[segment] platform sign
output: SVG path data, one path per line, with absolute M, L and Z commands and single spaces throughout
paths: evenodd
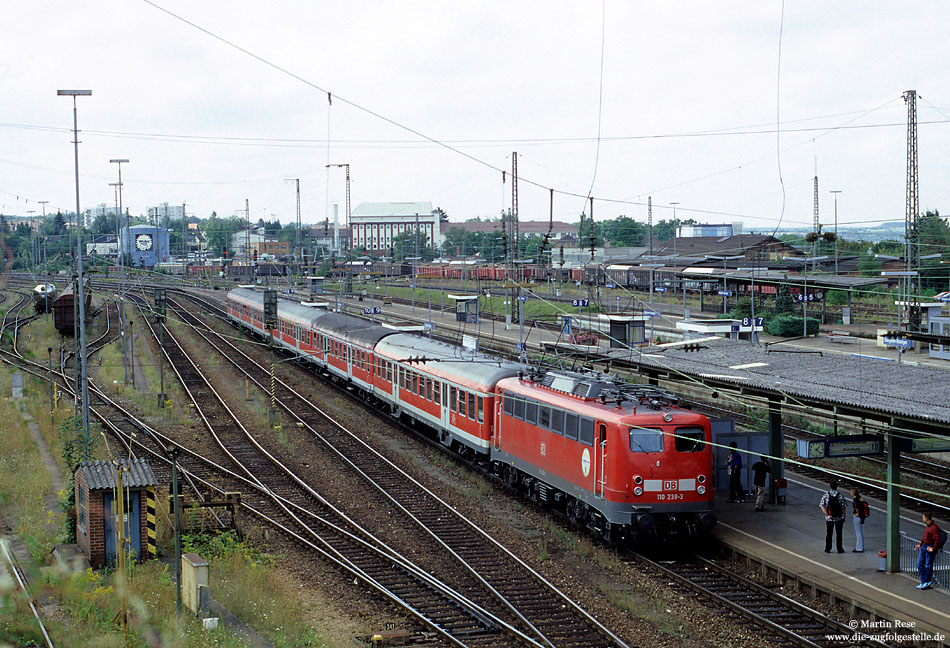
M 424 322 L 423 325 L 424 329 L 430 332 L 435 330 L 437 325 L 433 322 Z
M 896 347 L 904 349 L 912 349 L 914 345 L 914 341 L 906 338 L 884 337 L 883 342 L 885 346 L 889 346 Z
M 730 290 L 719 290 L 718 289 L 717 294 L 721 296 L 728 297 L 732 295 L 732 291 Z
M 900 438 L 899 443 L 901 452 L 914 453 L 937 452 L 950 452 L 950 438 L 946 437 L 927 437 L 925 438 Z
M 658 293 L 664 293 L 667 291 L 667 287 L 659 286 L 654 288 L 654 291 Z
M 611 283 L 606 283 L 605 286 L 606 288 L 611 289 L 615 288 L 616 286 L 615 284 Z
M 381 307 L 363 307 L 363 315 L 376 315 L 381 314 Z
M 656 317 L 660 315 L 657 311 L 648 309 L 644 309 L 643 314 L 644 316 L 649 317 Z
M 518 301 L 523 303 L 527 301 L 529 299 L 525 296 L 518 296 L 517 299 Z
M 877 435 L 845 435 L 847 436 L 831 437 L 826 439 L 827 448 L 826 457 L 830 458 L 873 455 L 879 455 L 884 453 L 884 437 Z
M 746 317 L 741 319 L 741 326 L 745 328 L 753 327 L 753 318 Z M 754 327 L 762 327 L 764 323 L 764 318 L 758 317 L 754 319 Z
M 589 299 L 575 299 L 571 301 L 573 307 L 585 307 L 589 306 Z
M 820 458 L 839 458 L 857 456 L 879 455 L 884 454 L 884 438 L 879 435 L 848 435 L 836 437 L 830 437 L 822 439 L 797 440 L 798 457 L 813 459 Z
M 802 295 L 804 294 L 795 294 L 795 300 L 800 303 L 803 302 L 808 302 L 821 301 L 823 298 L 823 293 L 819 292 Z

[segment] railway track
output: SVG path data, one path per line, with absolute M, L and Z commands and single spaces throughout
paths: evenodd
M 848 647 L 887 648 L 886 644 L 828 618 L 823 614 L 766 587 L 736 574 L 708 559 L 698 556 L 669 563 L 660 563 L 638 555 L 635 559 L 660 578 L 671 580 L 687 588 L 710 603 L 723 609 L 729 617 L 754 623 L 775 637 L 775 645 L 804 648 L 829 648 Z
M 481 585 L 483 597 L 487 591 L 504 613 L 511 615 L 547 646 L 621 646 L 626 645 L 579 606 L 478 527 L 454 511 L 450 505 L 407 475 L 361 439 L 360 435 L 349 430 L 281 380 L 275 380 L 277 401 L 297 424 L 307 429 L 367 481 L 379 495 L 408 516 L 422 532 L 444 549 Z M 210 343 L 212 338 L 225 357 L 267 393 L 270 380 L 268 369 L 254 361 L 222 336 L 209 329 L 200 333 Z M 183 310 L 178 310 L 179 316 L 195 329 L 206 328 L 200 319 Z M 217 309 L 215 305 L 204 302 L 203 307 Z

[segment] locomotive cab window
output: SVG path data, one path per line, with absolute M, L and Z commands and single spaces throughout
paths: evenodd
M 630 428 L 630 447 L 631 451 L 639 453 L 649 453 L 662 452 L 664 447 L 663 430 L 656 428 Z
M 697 427 L 685 427 L 675 429 L 674 444 L 675 450 L 679 452 L 696 452 L 704 450 L 704 429 Z

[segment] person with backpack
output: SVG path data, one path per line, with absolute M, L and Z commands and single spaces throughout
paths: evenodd
M 836 533 L 836 547 L 838 553 L 844 553 L 842 538 L 843 527 L 847 503 L 845 498 L 837 491 L 838 483 L 836 479 L 832 479 L 829 483 L 830 490 L 823 494 L 819 506 L 826 518 L 826 533 L 825 552 L 830 554 L 832 545 L 832 536 Z
M 920 581 L 917 589 L 929 589 L 932 584 L 932 576 L 933 566 L 936 555 L 943 547 L 946 542 L 947 536 L 946 531 L 941 531 L 933 520 L 932 514 L 928 511 L 922 514 L 922 520 L 925 525 L 925 529 L 921 541 L 915 546 L 915 550 L 919 550 L 917 565 Z
M 852 551 L 856 553 L 860 553 L 864 551 L 864 526 L 865 521 L 870 514 L 870 508 L 868 503 L 861 495 L 857 488 L 851 489 L 853 512 L 853 522 L 856 538 L 855 547 Z

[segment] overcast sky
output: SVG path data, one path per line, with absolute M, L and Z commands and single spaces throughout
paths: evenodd
M 273 2 L 155 0 L 157 7 L 142 0 L 6 2 L 0 41 L 0 212 L 25 215 L 48 199 L 48 209 L 74 210 L 72 100 L 55 94 L 58 88 L 92 89 L 93 95 L 79 99 L 81 208 L 114 202 L 115 158 L 131 159 L 123 168 L 124 202 L 136 215 L 161 202 L 186 203 L 188 214 L 230 216 L 250 205 L 251 219 L 295 218 L 295 189 L 285 179 L 300 178 L 304 222 L 320 222 L 346 194 L 342 169 L 326 170 L 326 162 L 351 164 L 353 207 L 364 201 L 430 201 L 456 220 L 496 216 L 511 205 L 511 183 L 502 184 L 501 169 L 511 170 L 511 152 L 518 151 L 521 219 L 547 219 L 550 188 L 554 188 L 554 218 L 574 222 L 592 192 L 595 220 L 624 214 L 645 222 L 647 196 L 652 196 L 655 220 L 671 217 L 670 203 L 678 202 L 678 216 L 705 222 L 740 222 L 761 229 L 810 225 L 813 219 L 813 178 L 817 161 L 822 223 L 833 222 L 832 189 L 839 189 L 838 224 L 904 219 L 907 109 L 901 93 L 918 90 L 921 207 L 944 209 L 950 190 L 947 158 L 950 106 L 950 5 L 940 2 L 787 2 L 783 25 L 781 2 L 467 2 L 403 0 L 399 2 Z

